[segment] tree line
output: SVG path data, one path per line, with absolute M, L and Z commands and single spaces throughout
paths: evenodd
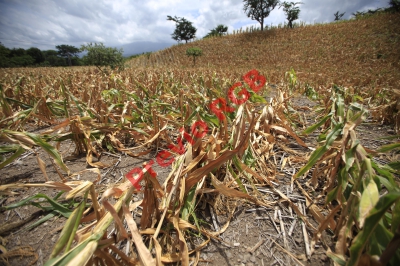
M 124 59 L 122 55 L 124 51 L 121 49 L 106 47 L 101 43 L 90 43 L 86 45 L 82 45 L 81 48 L 65 44 L 55 46 L 56 50 L 40 50 L 39 48 L 33 47 L 28 49 L 18 48 L 14 48 L 10 49 L 6 47 L 0 42 L 0 68 L 13 67 L 19 67 L 38 66 L 47 67 L 70 66 L 74 66 L 93 65 L 101 69 L 102 66 L 109 66 L 112 68 L 123 68 Z M 86 53 L 82 57 L 78 56 L 82 53 Z
M 0 43 L 0 67 L 16 67 L 39 66 L 65 66 L 72 65 L 76 66 L 83 65 L 82 59 L 77 56 L 81 49 L 68 45 L 57 45 L 56 48 L 58 50 L 40 50 L 39 48 L 33 47 L 28 49 L 18 48 L 14 48 L 10 49 L 6 47 Z

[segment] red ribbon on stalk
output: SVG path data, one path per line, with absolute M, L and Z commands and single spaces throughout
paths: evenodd
M 225 118 L 224 112 L 234 112 L 235 109 L 232 107 L 227 106 L 226 100 L 222 98 L 218 98 L 211 103 L 210 106 L 211 111 L 217 116 L 220 121 L 224 120 Z
M 229 89 L 228 94 L 229 99 L 235 104 L 238 105 L 245 103 L 250 97 L 250 95 L 246 88 L 244 86 L 240 91 L 238 94 L 238 96 L 245 96 L 240 99 L 238 99 L 234 93 L 236 88 L 242 86 L 243 86 L 242 82 L 237 82 Z
M 258 92 L 265 84 L 266 82 L 266 78 L 262 75 L 260 75 L 258 71 L 254 69 L 250 71 L 245 75 L 243 76 L 243 80 L 247 83 L 254 92 Z

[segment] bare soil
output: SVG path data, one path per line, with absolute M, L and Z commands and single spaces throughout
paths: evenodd
M 220 195 L 209 196 L 204 206 L 199 207 L 197 215 L 203 222 L 203 226 L 214 232 L 220 230 L 228 220 L 229 214 L 233 212 L 233 216 L 225 232 L 219 236 L 224 242 L 213 240 L 201 251 L 201 265 L 333 265 L 331 261 L 326 254 L 326 250 L 334 247 L 334 237 L 325 232 L 311 257 L 307 257 L 301 221 L 292 210 L 266 187 L 258 187 L 263 198 L 276 203 L 269 208 L 257 206 L 244 200 L 228 199 Z M 6 261 L 0 260 L 0 265 L 43 265 L 47 260 L 66 220 L 64 217 L 56 216 L 31 230 L 25 229 L 28 225 L 47 214 L 30 205 L 16 209 L 0 212 L 0 234 L 3 244 L 8 251 L 12 251 Z M 20 159 L 0 170 L 0 179 L 1 185 L 16 183 L 42 183 L 46 181 L 38 165 L 36 155 L 32 153 L 25 153 Z M 124 175 L 135 167 L 141 167 L 143 163 L 153 159 L 156 152 L 139 158 L 134 158 L 121 154 L 104 154 L 100 160 L 115 165 L 116 157 L 121 157 L 120 163 L 111 170 L 102 168 L 102 181 L 97 183 L 96 190 L 109 187 L 114 184 L 124 181 Z M 381 140 L 386 136 L 392 136 L 393 132 L 391 127 L 380 125 L 371 121 L 360 126 L 358 130 L 361 144 L 371 149 L 375 149 L 394 140 Z M 278 170 L 276 188 L 283 192 L 295 201 L 302 202 L 302 194 L 296 185 L 291 185 L 291 173 L 286 169 Z M 38 193 L 42 193 L 52 197 L 56 196 L 59 191 L 45 188 L 15 189 L 16 196 L 1 196 L 0 201 L 0 207 L 6 206 Z M 40 149 L 36 149 L 38 156 L 45 161 L 49 180 L 61 182 L 61 180 L 54 168 L 48 155 Z M 64 160 L 72 172 L 78 172 L 87 168 L 85 157 Z M 315 104 L 303 96 L 292 100 L 294 107 L 307 107 L 312 108 Z M 157 172 L 160 183 L 167 177 L 170 170 L 156 165 L 152 168 Z M 60 149 L 65 157 L 71 154 L 74 148 L 73 143 L 63 142 Z M 304 141 L 311 147 L 316 148 L 315 135 L 310 135 Z M 97 175 L 86 173 L 78 178 L 85 180 L 96 181 Z M 292 149 L 307 154 L 310 150 L 297 145 L 291 145 Z M 310 112 L 303 108 L 307 114 L 309 126 L 315 122 Z M 308 218 L 313 225 L 318 225 L 309 214 Z M 282 225 L 285 229 L 285 235 L 279 232 Z M 387 162 L 390 158 L 375 158 Z M 308 239 L 312 239 L 312 232 L 308 231 Z M 278 148 L 274 151 L 278 154 L 283 152 Z M 18 222 L 19 226 L 8 228 Z M 304 178 L 300 183 L 306 183 Z M 253 187 L 246 187 L 251 191 Z

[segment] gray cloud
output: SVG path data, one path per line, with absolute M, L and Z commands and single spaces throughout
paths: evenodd
M 166 20 L 167 15 L 184 17 L 193 23 L 197 29 L 197 37 L 202 37 L 219 24 L 226 24 L 230 31 L 251 25 L 258 25 L 258 23 L 247 18 L 243 11 L 243 0 L 220 1 L 210 0 L 197 1 L 191 0 L 150 0 L 146 1 L 136 0 L 0 0 L 0 41 L 8 47 L 17 47 L 28 48 L 33 46 L 42 49 L 55 49 L 55 45 L 66 44 L 77 46 L 89 42 L 102 42 L 108 46 L 119 46 L 135 42 L 153 42 L 172 43 L 171 34 L 175 27 L 174 23 Z M 304 0 L 301 6 L 300 20 L 308 23 L 333 21 L 335 11 L 346 12 L 345 18 L 349 18 L 353 12 L 387 6 L 387 0 Z M 265 21 L 266 25 L 283 23 L 285 19 L 282 9 L 276 8 Z

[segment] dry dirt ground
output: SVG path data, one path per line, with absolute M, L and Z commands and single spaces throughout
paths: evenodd
M 201 265 L 333 265 L 325 252 L 329 246 L 333 250 L 334 238 L 328 233 L 324 233 L 322 240 L 317 245 L 314 254 L 308 259 L 306 255 L 305 237 L 301 220 L 297 218 L 294 212 L 266 187 L 259 187 L 260 192 L 269 200 L 278 202 L 270 208 L 257 206 L 248 202 L 225 198 L 221 196 L 207 198 L 203 206 L 199 206 L 197 216 L 202 221 L 204 226 L 212 231 L 220 230 L 227 221 L 228 213 L 233 213 L 229 226 L 220 237 L 225 242 L 211 241 L 201 252 Z M 65 218 L 56 216 L 44 223 L 30 230 L 26 230 L 27 226 L 45 215 L 37 207 L 26 206 L 17 209 L 0 212 L 0 234 L 4 245 L 8 251 L 12 251 L 8 259 L 9 265 L 43 265 L 47 260 L 65 222 Z M 44 177 L 38 166 L 35 154 L 31 153 L 26 153 L 13 163 L 0 170 L 0 179 L 1 185 L 13 183 L 41 183 L 45 181 Z M 102 181 L 96 185 L 96 190 L 105 189 L 111 184 L 123 181 L 125 174 L 132 169 L 154 158 L 155 153 L 139 158 L 134 158 L 120 154 L 104 154 L 100 161 L 115 164 L 117 157 L 121 158 L 120 163 L 113 168 L 101 170 L 102 176 Z M 371 121 L 360 126 L 358 130 L 361 144 L 368 148 L 375 149 L 390 142 L 381 138 L 393 134 L 391 126 L 382 126 Z M 294 172 L 284 169 L 277 173 L 276 188 L 283 192 L 295 202 L 300 203 L 304 202 L 304 198 L 296 185 L 291 185 L 291 176 Z M 0 197 L 0 207 L 6 206 L 38 193 L 43 193 L 51 197 L 55 196 L 59 191 L 43 188 L 31 188 L 27 190 L 14 190 L 20 195 Z M 48 156 L 40 149 L 35 150 L 46 163 L 46 168 L 50 181 L 61 181 Z M 78 172 L 87 168 L 85 157 L 64 160 L 72 172 Z M 315 104 L 303 96 L 293 100 L 293 106 L 307 106 L 311 107 Z M 154 166 L 161 184 L 171 169 Z M 62 154 L 70 155 L 75 147 L 72 143 L 63 142 L 61 149 Z M 313 134 L 304 140 L 311 147 L 316 147 L 315 138 L 317 134 Z M 97 178 L 95 174 L 86 173 L 78 178 L 93 181 Z M 309 150 L 298 145 L 292 145 L 291 148 L 300 152 L 309 153 Z M 10 229 L 6 227 L 14 223 L 21 223 L 17 227 Z M 310 221 L 314 226 L 318 225 L 309 214 Z M 283 152 L 277 148 L 276 153 L 283 157 Z M 309 240 L 312 236 L 312 232 L 306 231 Z M 5 261 L 0 260 L 0 264 L 7 265 Z M 285 234 L 280 233 L 283 226 Z M 124 249 L 125 242 L 119 247 Z M 299 180 L 301 184 L 307 180 Z M 138 200 L 139 195 L 133 200 Z M 137 214 L 136 221 L 140 218 Z

